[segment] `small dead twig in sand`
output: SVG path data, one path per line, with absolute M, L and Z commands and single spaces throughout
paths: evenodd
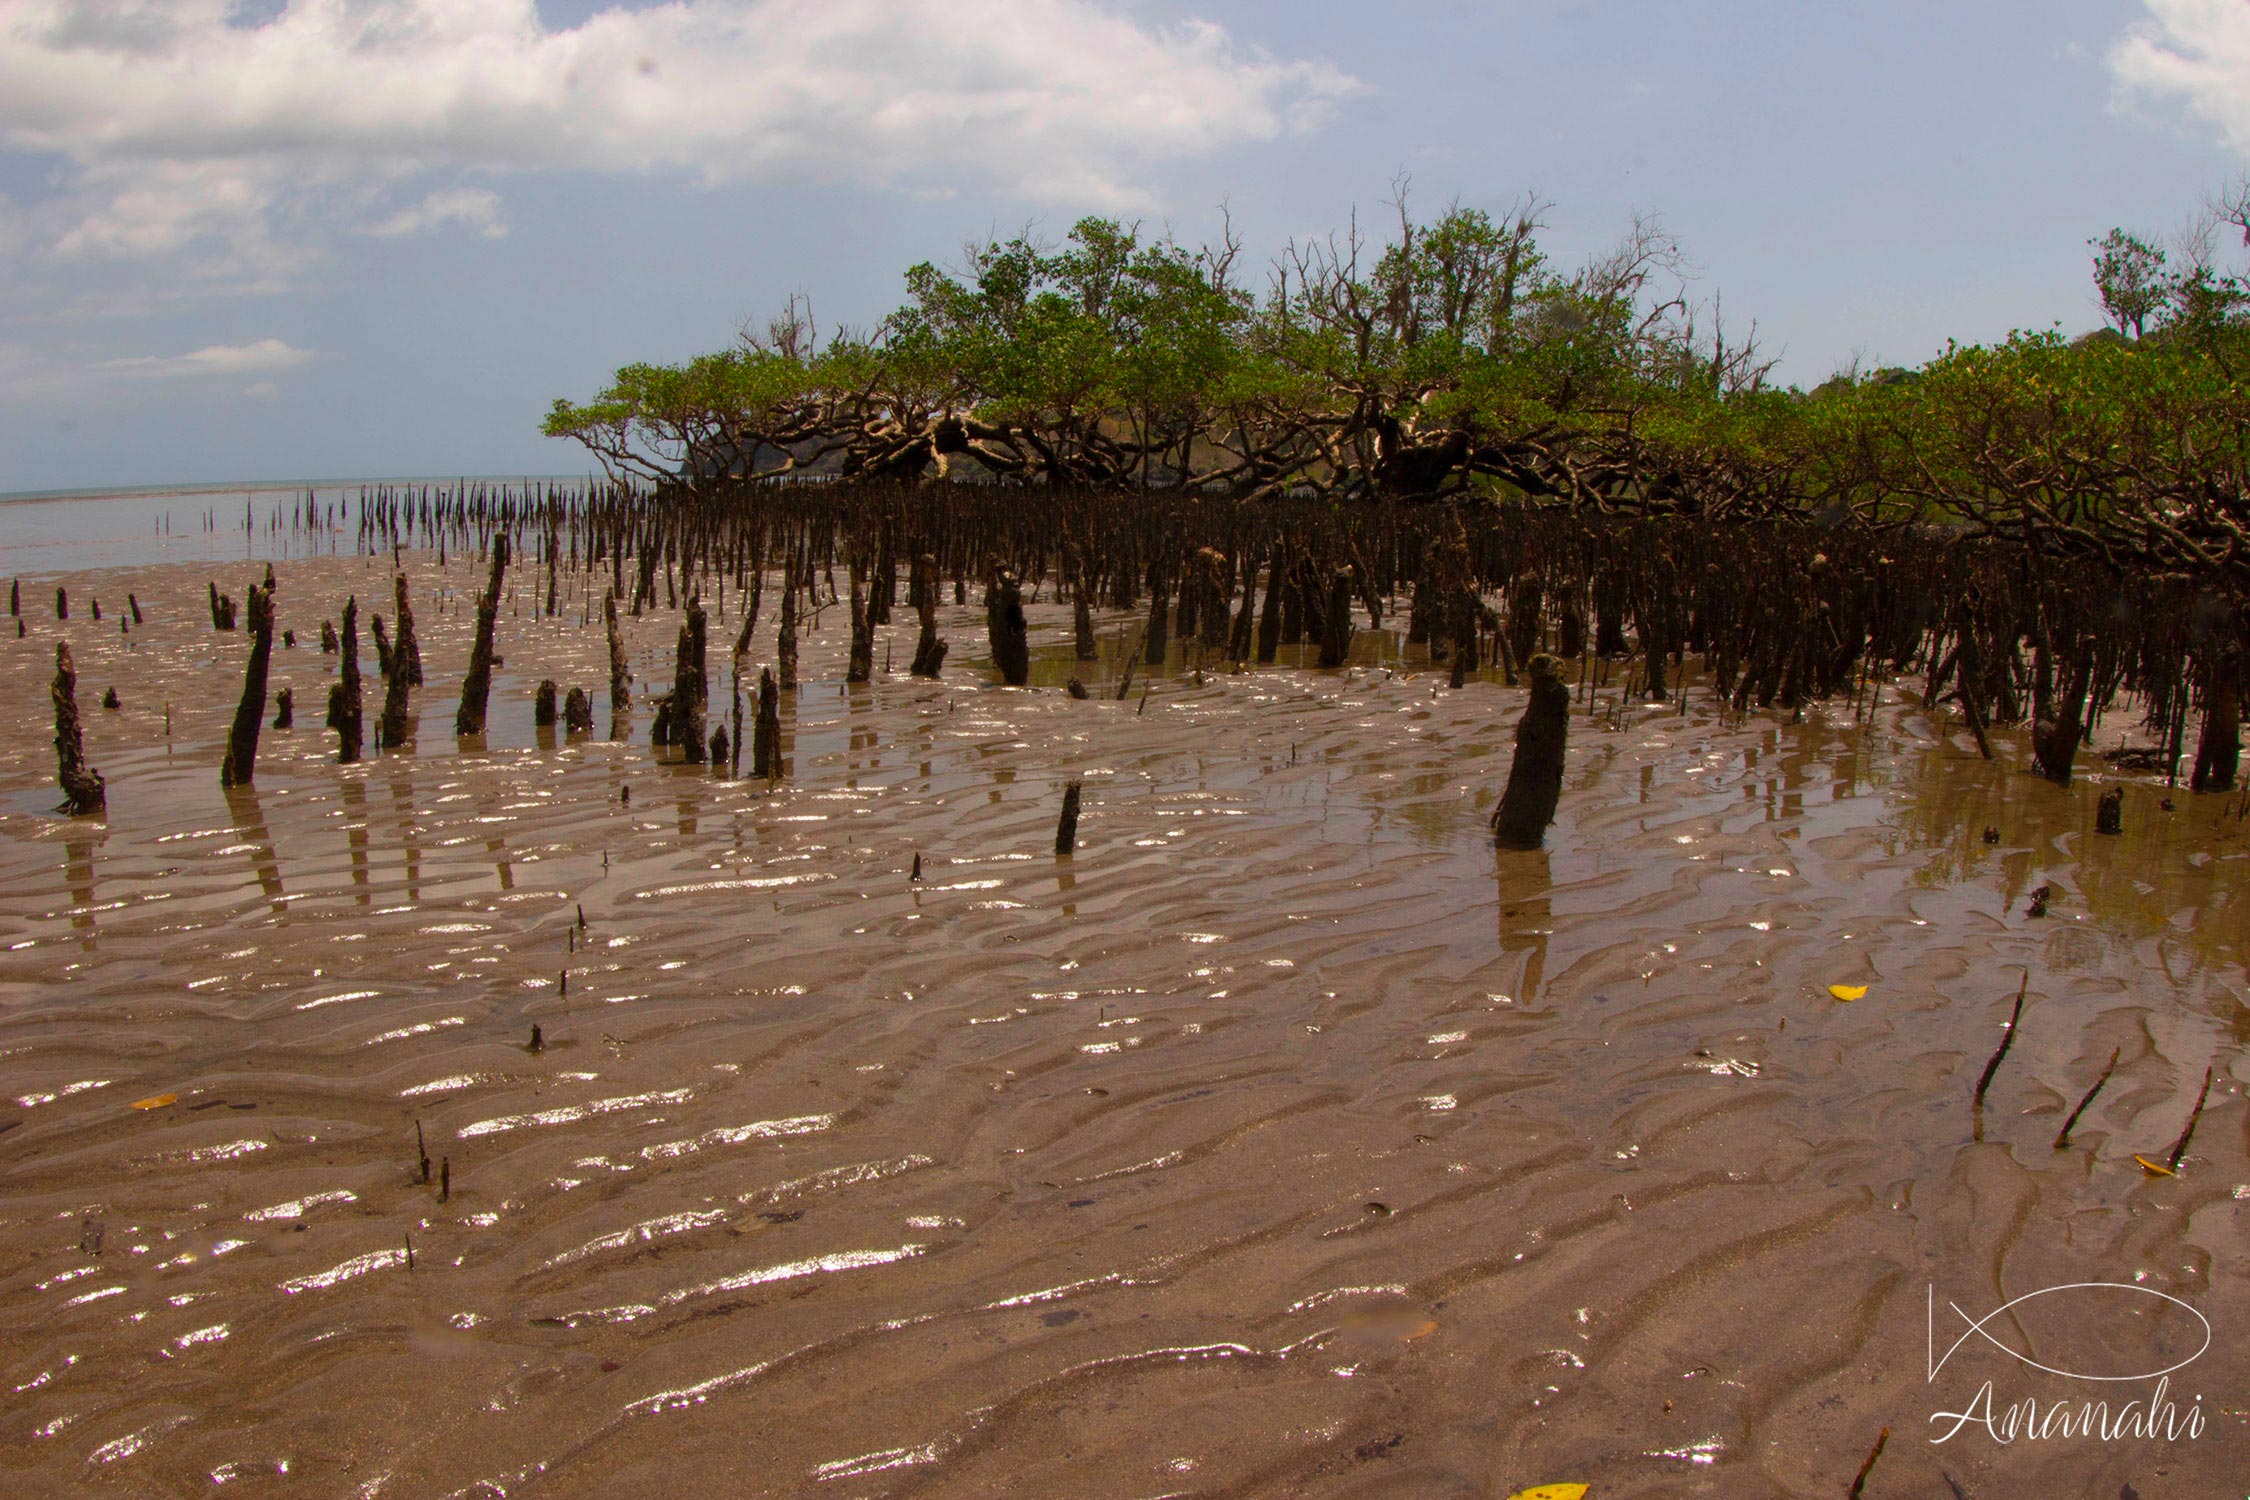
M 2020 1022 L 2028 989 L 2028 970 L 2026 970 L 2005 1036 L 1983 1071 L 1974 1094 L 1974 1105 L 1981 1107 L 1989 1087 L 2016 1037 Z
M 2069 1145 L 2071 1134 L 2079 1119 L 2109 1080 L 2114 1071 L 2121 1054 L 2121 1049 L 2113 1049 L 2112 1057 L 2093 1085 L 2084 1095 L 2068 1117 L 2054 1142 L 2055 1149 L 2064 1149 Z
M 2207 1067 L 2198 1095 L 2182 1133 L 2171 1148 L 2167 1164 L 2173 1171 L 2177 1171 L 2190 1143 L 2213 1080 L 2213 1068 Z
M 1875 1444 L 1857 1474 L 1848 1492 L 1847 1500 L 1861 1500 L 1867 1480 L 1882 1453 L 1890 1435 L 1890 1429 L 1888 1425 L 1882 1428 Z

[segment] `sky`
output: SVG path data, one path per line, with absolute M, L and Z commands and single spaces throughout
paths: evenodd
M 1566 263 L 1600 252 L 1639 214 L 1657 216 L 1693 261 L 1692 295 L 1759 339 L 1784 380 L 1811 386 L 1844 365 L 1919 364 L 1955 340 L 2099 324 L 2086 242 L 2119 224 L 2161 240 L 2250 168 L 2250 0 L 1484 0 L 667 0 L 0 0 L 0 492 L 249 480 L 584 472 L 583 451 L 537 432 L 553 399 L 591 397 L 619 365 L 720 349 L 801 291 L 824 326 L 872 324 L 901 301 L 904 268 L 1028 226 L 1053 239 L 1092 212 L 1204 242 L 1227 214 L 1258 264 L 1300 238 L 1395 217 L 1396 183 L 1423 217 L 1457 202 L 1499 213 L 1530 191 L 1551 202 L 1545 245 Z

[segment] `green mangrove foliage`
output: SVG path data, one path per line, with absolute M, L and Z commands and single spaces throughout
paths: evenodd
M 589 403 L 555 402 L 544 430 L 582 442 L 614 477 L 709 494 L 754 480 L 813 475 L 915 482 L 968 478 L 1264 500 L 1292 497 L 1347 503 L 1491 498 L 1640 515 L 1945 523 L 2041 551 L 2092 551 L 2118 564 L 2187 572 L 2250 595 L 2250 296 L 2215 260 L 2216 229 L 2250 230 L 2250 194 L 2237 191 L 2170 257 L 2121 229 L 2094 244 L 2094 285 L 2116 330 L 2080 339 L 2024 332 L 1997 346 L 1953 345 L 1919 369 L 1841 375 L 1808 392 L 1776 384 L 1754 333 L 1732 338 L 1715 308 L 1690 301 L 1679 246 L 1654 222 L 1636 222 L 1613 250 L 1565 270 L 1540 245 L 1545 203 L 1527 198 L 1500 217 L 1456 205 L 1426 224 L 1401 209 L 1388 243 L 1373 246 L 1358 228 L 1284 250 L 1255 292 L 1245 284 L 1239 240 L 1191 249 L 1103 218 L 1082 220 L 1057 247 L 1019 237 L 972 247 L 956 270 L 923 263 L 905 273 L 906 302 L 872 330 L 821 337 L 801 303 L 728 349 L 678 365 L 629 365 Z

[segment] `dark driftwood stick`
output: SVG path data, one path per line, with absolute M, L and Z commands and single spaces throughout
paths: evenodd
M 2002 1041 L 1986 1065 L 1976 1088 L 1973 1102 L 1980 1107 L 1983 1103 L 1988 1087 L 1999 1069 L 2017 1034 L 2028 988 L 2028 974 L 2027 970 L 2015 1001 L 2010 1022 Z
M 355 596 L 348 599 L 343 615 L 343 628 L 339 635 L 340 649 L 339 680 L 331 687 L 327 725 L 339 733 L 339 764 L 350 764 L 360 760 L 364 741 L 361 679 L 358 661 L 357 605 Z
M 58 781 L 66 796 L 63 810 L 75 815 L 89 814 L 106 806 L 106 780 L 85 762 L 82 733 L 75 701 L 75 668 L 67 643 L 57 642 L 57 668 L 51 691 L 56 726 L 55 741 L 58 757 Z
M 1074 780 L 1066 784 L 1055 842 L 1055 852 L 1058 857 L 1073 854 L 1082 792 L 1082 782 Z
M 2182 1133 L 2169 1152 L 2168 1166 L 2176 1172 L 2188 1148 L 2207 1097 L 2213 1078 L 2213 1069 L 2207 1067 L 2198 1095 Z
M 478 605 L 475 637 L 456 721 L 456 735 L 462 737 L 481 735 L 485 729 L 496 626 L 503 576 L 510 555 L 507 535 L 503 532 L 493 537 L 491 566 L 487 587 Z
M 1528 664 L 1532 681 L 1529 700 L 1517 728 L 1515 750 L 1507 785 L 1491 822 L 1497 843 L 1507 848 L 1538 848 L 1559 804 L 1571 696 L 1560 675 L 1560 661 L 1551 655 L 1540 654 Z
M 2071 1134 L 2079 1119 L 2095 1099 L 2109 1080 L 2119 1060 L 2121 1049 L 2113 1049 L 2112 1057 L 2092 1086 L 2084 1095 L 2065 1121 L 2054 1142 L 2055 1149 L 2064 1149 L 2069 1145 Z
M 247 784 L 253 780 L 255 758 L 264 714 L 273 632 L 273 611 L 270 591 L 254 584 L 248 595 L 251 651 L 246 665 L 243 690 L 232 725 L 221 774 L 223 788 Z

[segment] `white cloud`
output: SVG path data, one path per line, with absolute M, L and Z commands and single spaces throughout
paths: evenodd
M 313 358 L 312 352 L 295 348 L 281 340 L 270 338 L 243 345 L 213 345 L 179 356 L 145 356 L 105 361 L 97 368 L 111 374 L 148 378 L 182 378 L 262 374 L 294 368 Z
M 285 273 L 312 237 L 278 231 L 345 218 L 374 234 L 408 234 L 452 224 L 485 236 L 505 232 L 497 196 L 483 189 L 441 185 L 405 208 L 393 196 L 419 178 L 550 170 L 689 172 L 709 182 L 762 177 L 838 178 L 917 191 L 963 179 L 1048 203 L 1126 207 L 1145 204 L 1151 165 L 1305 130 L 1362 86 L 1328 62 L 1279 60 L 1241 45 L 1214 24 L 1147 25 L 1106 0 L 687 0 L 599 12 L 574 29 L 547 28 L 533 0 L 291 0 L 264 25 L 238 24 L 235 0 L 0 0 L 0 146 L 62 156 L 77 168 L 51 247 L 64 256 L 134 258 L 216 248 L 226 275 Z
M 365 227 L 362 232 L 376 237 L 397 238 L 423 234 L 455 222 L 483 238 L 501 238 L 508 232 L 499 197 L 490 191 L 468 187 L 433 190 L 421 202 Z
M 2234 151 L 2250 159 L 2250 5 L 2241 0 L 2142 0 L 2150 18 L 2134 27 L 2113 49 L 2109 60 L 2114 73 L 2128 87 L 2177 99 L 2214 128 Z

